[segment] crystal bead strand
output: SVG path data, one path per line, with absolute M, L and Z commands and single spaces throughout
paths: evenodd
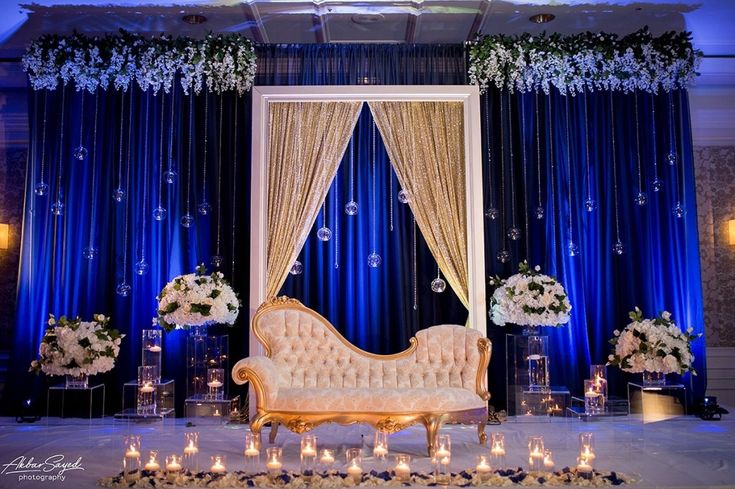
M 492 220 L 496 220 L 498 216 L 498 210 L 495 201 L 493 183 L 493 166 L 492 147 L 491 143 L 492 139 L 492 131 L 490 125 L 490 113 L 489 100 L 491 95 L 488 90 L 485 95 L 485 127 L 486 135 L 487 155 L 488 195 L 490 204 L 485 213 L 486 217 Z
M 58 217 L 63 215 L 64 207 L 61 184 L 64 165 L 63 164 L 64 131 L 66 89 L 62 86 L 61 90 L 62 94 L 60 120 L 58 163 L 58 168 L 56 177 L 56 198 L 51 207 L 51 211 L 53 215 Z
M 147 274 L 149 266 L 146 260 L 145 252 L 146 242 L 147 206 L 148 200 L 148 176 L 149 170 L 148 166 L 149 154 L 149 124 L 150 102 L 150 92 L 145 92 L 146 98 L 145 119 L 143 136 L 144 140 L 143 173 L 143 201 L 140 239 L 139 260 L 135 263 L 134 268 L 135 273 L 140 276 Z
M 500 200 L 500 205 L 501 229 L 505 230 L 506 217 L 505 186 L 505 123 L 504 108 L 505 106 L 503 98 L 504 93 L 501 89 L 500 96 L 500 116 L 501 138 L 500 137 L 501 151 L 500 180 L 501 185 Z M 501 249 L 496 253 L 496 258 L 499 262 L 504 263 L 508 262 L 510 258 L 510 254 L 506 247 L 506 233 L 501 231 L 502 240 Z
M 302 118 L 303 116 L 302 105 L 299 101 L 296 105 L 298 113 L 294 119 L 298 121 L 294 133 L 294 144 L 296 156 L 296 160 L 298 163 L 296 179 L 297 179 L 297 189 L 301 189 L 301 182 L 302 178 L 301 173 L 301 150 L 302 152 L 301 143 L 301 126 L 303 122 Z M 299 275 L 303 273 L 303 264 L 296 258 L 289 272 L 292 275 Z
M 125 199 L 124 206 L 123 235 L 123 247 L 122 251 L 123 267 L 122 265 L 123 273 L 122 281 L 117 284 L 116 289 L 116 293 L 122 297 L 127 297 L 130 293 L 131 287 L 127 282 L 127 264 L 129 209 L 131 199 Z M 126 178 L 125 188 L 129 193 L 130 185 L 130 170 L 131 166 L 132 140 L 133 101 L 134 103 L 133 90 L 132 86 L 130 89 L 128 123 L 127 151 L 126 172 Z
M 83 161 L 87 157 L 88 151 L 84 144 L 83 134 L 84 132 L 84 112 L 85 94 L 85 90 L 81 90 L 80 95 L 81 100 L 80 105 L 80 118 L 79 141 L 79 145 L 74 149 L 73 154 L 74 158 L 79 161 Z
M 525 258 L 527 261 L 529 254 L 529 220 L 528 197 L 528 182 L 527 178 L 528 174 L 527 161 L 526 138 L 525 94 L 521 93 L 520 95 L 521 115 L 521 128 L 520 141 L 522 157 L 523 187 L 524 213 L 525 243 L 524 241 Z
M 644 191 L 642 170 L 640 150 L 640 137 L 638 95 L 637 89 L 634 93 L 635 128 L 636 136 L 636 158 L 637 170 L 638 192 L 636 196 L 635 201 L 638 206 L 645 206 L 647 203 L 647 195 Z
M 676 199 L 676 203 L 672 211 L 675 218 L 682 218 L 686 215 L 686 210 L 682 202 L 685 200 L 685 196 L 686 188 L 683 184 L 685 175 L 685 170 L 684 165 L 679 165 L 682 169 L 674 168 L 674 174 L 676 177 L 675 183 Z M 681 117 L 676 118 L 676 126 L 679 131 L 681 131 L 680 140 L 684 142 L 683 126 L 681 122 Z M 677 90 L 677 95 L 681 98 L 681 90 Z M 678 107 L 682 107 L 681 100 Z M 676 136 L 673 143 L 676 145 Z M 681 171 L 681 175 L 679 175 L 679 171 Z
M 41 150 L 40 180 L 34 187 L 34 193 L 38 196 L 45 196 L 48 191 L 48 184 L 44 181 L 45 167 L 46 145 L 47 112 L 47 105 L 48 91 L 44 89 L 43 116 L 42 127 Z
M 375 131 L 376 129 L 374 119 L 371 128 L 372 148 L 371 161 L 372 183 L 372 198 L 371 207 L 372 213 L 371 218 L 372 222 L 371 231 L 371 240 L 372 250 L 368 257 L 368 266 L 372 268 L 376 268 L 380 266 L 382 262 L 382 257 L 376 252 L 376 182 L 377 178 L 376 173 L 376 136 Z
M 652 190 L 655 192 L 660 192 L 663 188 L 663 181 L 660 179 L 658 169 L 657 144 L 658 146 L 656 128 L 656 110 L 655 112 L 656 96 L 651 93 L 651 124 L 653 168 L 654 178 L 652 184 Z
M 413 279 L 413 307 L 414 311 L 418 311 L 418 277 L 417 254 L 417 226 L 416 221 L 414 216 L 412 219 L 413 230 L 413 246 L 412 255 L 413 261 L 412 265 Z
M 97 156 L 96 152 L 97 144 L 98 115 L 99 103 L 99 88 L 95 92 L 95 100 L 93 126 L 92 146 L 92 150 L 90 162 L 92 167 L 91 180 L 90 218 L 88 246 L 84 248 L 82 253 L 84 258 L 88 260 L 92 260 L 97 256 L 98 252 L 94 245 L 94 235 L 96 223 L 95 217 L 96 209 L 96 188 L 97 166 Z
M 152 215 L 153 219 L 160 222 L 166 218 L 167 210 L 162 206 L 163 183 L 164 179 L 163 172 L 163 164 L 164 158 L 163 154 L 164 140 L 165 108 L 165 96 L 162 91 L 159 97 L 161 97 L 159 133 L 159 143 L 158 147 L 159 151 L 158 160 L 158 184 L 157 207 L 153 210 Z
M 174 125 L 175 105 L 176 93 L 173 89 L 171 92 L 170 114 L 169 133 L 168 158 L 168 163 L 167 170 L 164 174 L 164 179 L 167 184 L 174 184 L 177 174 L 173 167 L 173 157 Z
M 592 179 L 590 161 L 589 127 L 588 124 L 588 95 L 586 90 L 584 93 L 584 120 L 585 142 L 585 161 L 587 185 L 587 197 L 584 204 L 586 212 L 593 212 L 597 207 L 597 203 L 592 194 Z
M 124 128 L 124 117 L 125 97 L 126 91 L 121 89 L 120 108 L 120 122 L 118 156 L 118 166 L 117 185 L 113 192 L 112 197 L 115 202 L 119 203 L 123 201 L 125 197 L 125 194 L 122 187 L 123 150 Z
M 545 214 L 545 209 L 542 203 L 542 193 L 541 172 L 542 168 L 541 161 L 540 132 L 541 134 L 539 111 L 539 107 L 538 90 L 535 93 L 535 112 L 536 128 L 535 126 L 536 142 L 537 168 L 537 177 L 538 193 L 537 206 L 535 212 L 535 217 L 539 220 L 544 218 Z
M 209 92 L 207 87 L 204 93 L 205 104 L 204 115 L 203 157 L 202 170 L 202 200 L 197 209 L 200 215 L 207 215 L 211 210 L 211 205 L 208 203 L 206 193 L 208 153 L 208 106 Z
M 217 227 L 215 253 L 211 258 L 210 262 L 215 268 L 219 269 L 223 263 L 223 258 L 221 254 L 222 204 L 221 188 L 222 184 L 222 148 L 223 126 L 223 105 L 224 93 L 219 93 L 219 112 L 218 125 L 217 129 L 218 133 L 217 176 L 217 186 L 216 190 L 217 208 Z
M 339 180 L 336 174 L 334 179 L 333 200 L 333 211 L 332 215 L 334 232 L 334 268 L 339 270 L 339 221 L 340 217 L 338 209 L 339 209 L 339 201 L 340 191 Z
M 192 91 L 189 95 L 188 134 L 187 147 L 188 145 L 187 156 L 187 168 L 186 179 L 185 202 L 185 214 L 180 219 L 180 224 L 185 228 L 190 228 L 194 221 L 194 218 L 190 211 L 191 198 L 192 164 L 192 156 L 193 146 L 192 142 L 193 134 L 193 115 L 194 95 Z
M 347 215 L 353 216 L 357 214 L 359 207 L 357 203 L 354 199 L 354 149 L 353 145 L 354 137 L 354 132 L 350 139 L 349 144 L 349 150 L 350 154 L 349 159 L 349 201 L 345 205 L 344 210 Z
M 669 152 L 667 155 L 667 162 L 671 165 L 677 165 L 678 159 L 676 133 L 674 127 L 675 110 L 673 102 L 672 90 L 668 90 L 669 121 Z
M 239 95 L 235 95 L 234 114 L 233 156 L 232 171 L 232 194 L 231 201 L 232 205 L 231 210 L 232 226 L 230 255 L 231 253 L 231 270 L 230 281 L 234 283 L 236 258 L 237 253 L 235 252 L 236 236 L 237 194 L 237 174 L 238 152 L 238 116 L 240 100 Z
M 570 123 L 569 96 L 564 96 L 565 102 L 565 139 L 567 150 L 567 172 L 568 186 L 567 190 L 568 220 L 568 234 L 569 240 L 567 248 L 568 255 L 572 257 L 579 255 L 579 247 L 574 240 L 573 213 L 574 209 L 573 202 L 572 162 L 572 151 L 570 135 Z
M 552 112 L 552 97 L 551 93 L 547 97 L 547 118 L 548 122 L 549 150 L 549 171 L 550 189 L 549 202 L 551 226 L 551 236 L 556 236 L 556 224 L 557 222 L 555 212 L 555 172 L 554 135 Z
M 614 104 L 613 92 L 611 90 L 610 95 L 611 132 L 612 163 L 613 171 L 614 197 L 615 227 L 616 235 L 616 241 L 613 246 L 613 252 L 617 255 L 623 255 L 625 248 L 620 238 L 619 217 L 618 191 L 617 172 L 616 144 L 615 137 L 615 127 Z

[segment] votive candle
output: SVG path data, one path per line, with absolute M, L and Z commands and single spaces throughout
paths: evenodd
M 475 468 L 477 474 L 480 480 L 484 481 L 488 479 L 492 473 L 492 469 L 485 455 L 479 455 L 477 458 L 477 464 Z
M 404 481 L 410 480 L 410 463 L 411 459 L 410 455 L 402 454 L 396 456 L 396 465 L 394 469 L 394 473 L 397 480 Z
M 218 454 L 211 457 L 212 464 L 210 468 L 210 472 L 217 474 L 221 474 L 226 472 L 225 457 L 226 456 Z

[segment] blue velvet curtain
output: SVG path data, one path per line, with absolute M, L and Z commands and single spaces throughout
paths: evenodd
M 95 95 L 85 95 L 83 136 L 90 154 L 83 163 L 73 159 L 72 150 L 79 145 L 80 95 L 70 87 L 65 90 L 63 144 L 60 148 L 62 91 L 49 92 L 45 112 L 43 93 L 31 98 L 32 144 L 28 167 L 17 324 L 8 394 L 19 399 L 34 391 L 42 395 L 43 382 L 32 382 L 25 368 L 36 353 L 47 313 L 88 316 L 93 312 L 109 313 L 115 326 L 127 334 L 117 368 L 101 377 L 108 384 L 109 412 L 118 410 L 120 385 L 133 377 L 140 358 L 140 330 L 148 326 L 155 309 L 155 295 L 167 280 L 201 262 L 209 264 L 219 244 L 223 270 L 241 296 L 248 297 L 250 96 L 224 95 L 221 125 L 219 95 L 209 95 L 205 133 L 205 96 L 194 97 L 190 168 L 188 164 L 189 98 L 175 89 L 172 164 L 177 174 L 174 185 L 160 181 L 168 166 L 171 95 L 165 96 L 161 126 L 161 97 L 133 90 L 132 133 L 129 137 L 130 95 L 99 92 L 96 160 L 91 160 Z M 484 145 L 485 208 L 498 208 L 497 218 L 486 218 L 486 274 L 509 276 L 524 258 L 563 281 L 573 305 L 571 325 L 551 331 L 553 382 L 579 392 L 590 362 L 604 363 L 613 329 L 626 325 L 628 311 L 638 304 L 648 315 L 668 308 L 680 325 L 703 329 L 693 168 L 686 92 L 656 95 L 613 95 L 613 115 L 608 92 L 580 96 L 510 95 L 493 90 L 482 98 Z M 371 117 L 365 108 L 354 135 L 354 193 L 360 209 L 356 217 L 344 214 L 350 186 L 349 155 L 345 157 L 326 202 L 326 223 L 334 235 L 327 243 L 316 240 L 321 214 L 300 257 L 305 272 L 288 278 L 283 290 L 325 314 L 356 345 L 375 352 L 399 351 L 418 329 L 443 322 L 463 323 L 467 314 L 449 288 L 442 295 L 431 292 L 429 284 L 436 275 L 435 263 L 418 232 L 416 259 L 417 307 L 414 311 L 413 226 L 409 208 L 397 201 L 398 184 L 392 173 L 378 132 L 373 180 Z M 258 85 L 361 84 L 467 84 L 466 54 L 463 46 L 353 45 L 258 46 Z M 505 334 L 518 330 L 489 325 L 488 336 L 494 341 L 489 383 L 495 407 L 505 407 Z M 164 375 L 176 378 L 180 399 L 185 391 L 184 334 L 175 332 L 165 338 Z M 248 352 L 245 314 L 229 332 L 233 360 Z M 696 399 L 704 393 L 704 339 L 694 345 L 700 377 L 682 379 L 693 387 Z M 610 368 L 612 392 L 623 393 L 626 377 Z M 64 215 L 56 217 L 50 212 L 59 187 L 63 190 Z M 110 198 L 122 177 L 128 196 L 121 204 Z M 134 273 L 143 248 L 150 267 L 145 276 Z M 383 257 L 378 269 L 367 267 L 367 256 L 373 248 Z M 115 293 L 124 272 L 132 290 L 127 298 Z M 46 197 L 33 194 L 42 174 L 50 189 Z M 635 124 L 636 111 L 639 119 L 641 164 L 639 178 Z M 162 222 L 151 219 L 160 199 L 168 214 Z M 99 253 L 90 261 L 82 255 L 91 240 Z M 194 218 L 191 228 L 182 227 L 179 220 L 188 210 Z M 634 202 L 640 184 L 648 199 L 644 207 Z M 611 114 L 615 124 L 615 165 L 611 153 Z M 521 230 L 517 242 L 506 237 L 513 223 Z M 206 217 L 196 211 L 205 198 L 212 206 Z M 670 166 L 665 157 L 673 147 L 679 160 Z M 122 172 L 119 163 L 121 116 L 123 125 Z M 621 256 L 612 251 L 618 237 L 625 247 Z M 584 208 L 589 195 L 597 202 L 592 213 Z M 675 218 L 673 209 L 679 200 L 686 212 Z M 651 188 L 656 174 L 663 182 L 658 193 Z M 569 239 L 577 245 L 577 256 L 569 256 Z M 496 256 L 507 249 L 508 261 L 502 264 Z M 544 219 L 534 217 L 539 204 L 544 208 Z M 126 178 L 127 158 L 131 157 L 129 186 Z M 376 194 L 373 225 L 373 181 Z M 163 141 L 163 165 L 158 162 Z

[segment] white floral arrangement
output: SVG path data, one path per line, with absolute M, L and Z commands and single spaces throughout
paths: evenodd
M 110 35 L 90 37 L 77 33 L 68 36 L 45 35 L 32 42 L 28 47 L 22 59 L 23 68 L 28 73 L 31 85 L 36 90 L 46 89 L 55 91 L 60 81 L 65 85 L 73 81 L 77 89 L 94 92 L 99 88 L 106 89 L 110 87 L 126 90 L 135 82 L 144 92 L 150 88 L 156 93 L 160 90 L 169 93 L 177 77 L 186 95 L 192 90 L 198 94 L 205 86 L 210 92 L 219 93 L 235 89 L 240 95 L 251 89 L 257 66 L 253 43 L 238 34 L 210 34 L 201 40 L 184 37 L 163 36 L 150 38 L 122 31 L 117 35 Z
M 519 36 L 496 35 L 483 37 L 469 44 L 470 67 L 469 72 L 470 82 L 479 86 L 483 94 L 491 84 L 500 89 L 522 92 L 543 90 L 547 95 L 554 86 L 563 94 L 575 95 L 586 90 L 611 90 L 629 92 L 637 90 L 654 93 L 689 87 L 696 77 L 702 53 L 693 47 L 690 32 L 668 32 L 654 38 L 646 27 L 622 38 L 614 34 L 589 32 L 566 36 L 556 33 L 549 35 L 533 35 L 526 33 Z
M 226 281 L 223 274 L 217 271 L 208 276 L 203 264 L 195 268 L 197 272 L 176 277 L 163 287 L 157 298 L 158 302 L 158 322 L 164 330 L 183 329 L 189 326 L 196 326 L 214 324 L 224 324 L 233 325 L 238 316 L 240 302 L 237 295 Z
M 77 376 L 83 374 L 92 375 L 109 371 L 114 367 L 115 361 L 119 353 L 121 341 L 124 336 L 115 329 L 108 329 L 109 318 L 101 314 L 95 314 L 92 321 L 83 321 L 78 317 L 68 320 L 64 315 L 57 320 L 51 313 L 47 322 L 48 327 L 39 347 L 39 358 L 32 361 L 29 371 L 37 373 L 41 372 L 53 376 L 72 375 Z
M 494 278 L 490 279 L 490 285 L 496 288 L 492 296 L 490 314 L 492 321 L 499 326 L 503 326 L 508 323 L 524 326 L 561 326 L 569 322 L 572 307 L 564 288 L 555 278 L 540 273 L 540 266 L 530 268 L 526 260 L 519 264 L 519 273 L 513 275 L 506 279 Z
M 692 366 L 694 359 L 691 349 L 691 342 L 702 335 L 692 334 L 693 330 L 690 326 L 684 333 L 676 324 L 668 311 L 662 312 L 660 316 L 653 318 L 644 318 L 641 310 L 637 307 L 628 314 L 632 322 L 621 331 L 616 329 L 610 342 L 614 347 L 614 353 L 609 355 L 607 364 L 617 366 L 623 371 L 632 373 L 655 372 L 666 374 L 673 373 L 682 374 L 688 372 L 697 373 Z

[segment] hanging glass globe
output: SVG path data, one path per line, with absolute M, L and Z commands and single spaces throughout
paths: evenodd
M 398 193 L 397 198 L 400 203 L 407 204 L 409 200 L 407 192 L 403 189 L 401 189 Z
M 678 156 L 676 152 L 672 150 L 667 154 L 666 159 L 669 165 L 676 165 L 678 162 Z
M 371 252 L 367 258 L 367 262 L 368 266 L 372 268 L 376 268 L 380 266 L 382 262 L 382 259 L 380 255 L 375 252 Z
M 127 283 L 124 281 L 117 284 L 116 289 L 116 293 L 122 297 L 126 297 L 130 294 L 131 290 L 131 286 Z
M 145 259 L 146 258 L 140 258 L 142 259 L 135 263 L 134 268 L 135 273 L 140 276 L 147 274 L 147 273 L 149 269 L 149 265 Z
M 663 180 L 662 180 L 658 178 L 654 179 L 652 183 L 652 187 L 654 192 L 659 192 L 664 189 L 663 188 L 664 184 Z
M 88 153 L 88 151 L 84 146 L 80 145 L 73 150 L 73 156 L 76 160 L 81 161 L 82 161 L 87 157 Z
M 82 252 L 83 258 L 84 258 L 88 260 L 92 260 L 97 256 L 98 252 L 98 250 L 92 246 L 88 246 L 83 249 L 83 254 Z
M 211 211 L 211 206 L 206 200 L 204 201 L 198 205 L 197 209 L 200 215 L 208 215 Z
M 568 246 L 568 255 L 571 257 L 577 256 L 579 253 L 579 246 L 575 243 L 573 241 L 569 241 Z
M 48 184 L 42 181 L 40 181 L 35 185 L 34 190 L 35 195 L 40 196 L 44 196 L 47 194 L 48 190 Z
M 438 277 L 431 281 L 431 290 L 436 293 L 441 293 L 445 291 L 446 287 L 446 282 L 440 277 Z
M 289 272 L 292 275 L 299 275 L 303 273 L 303 265 L 300 261 L 296 260 L 293 264 Z
M 324 226 L 318 229 L 317 234 L 317 238 L 321 241 L 325 242 L 330 240 L 332 236 L 332 232 L 331 231 L 328 227 Z
M 545 209 L 544 207 L 539 205 L 535 210 L 535 218 L 539 220 L 544 219 L 545 215 Z
M 52 205 L 51 207 L 51 211 L 53 215 L 58 216 L 62 216 L 64 211 L 64 205 L 62 201 L 57 199 Z
M 521 230 L 517 227 L 512 227 L 508 230 L 507 235 L 507 237 L 513 241 L 517 241 L 521 236 Z
M 618 255 L 622 255 L 625 251 L 624 244 L 618 239 L 614 244 L 612 249 L 614 254 Z
M 223 257 L 220 255 L 213 255 L 210 262 L 212 266 L 217 267 L 215 268 L 220 268 L 224 261 Z
M 645 206 L 647 203 L 647 196 L 645 192 L 639 192 L 635 198 L 635 203 L 640 206 Z
M 686 213 L 685 209 L 681 203 L 677 202 L 675 206 L 673 207 L 672 212 L 675 218 L 683 218 Z
M 113 189 L 112 197 L 115 202 L 121 203 L 125 199 L 126 193 L 121 187 L 117 187 L 114 191 Z
M 588 212 L 592 212 L 596 210 L 597 208 L 597 203 L 594 199 L 590 198 L 586 199 L 584 203 L 585 210 Z
M 154 209 L 152 214 L 154 219 L 157 221 L 161 221 L 165 219 L 167 215 L 167 210 L 161 206 L 159 206 Z
M 510 259 L 510 252 L 507 250 L 500 250 L 499 252 L 498 250 L 496 257 L 499 262 L 504 263 L 508 262 Z
M 163 176 L 166 183 L 170 184 L 174 184 L 176 180 L 177 173 L 172 169 L 168 169 L 164 174 Z
M 497 208 L 493 207 L 489 207 L 485 212 L 485 216 L 490 219 L 493 220 L 497 219 L 499 215 L 499 211 Z
M 353 216 L 357 214 L 359 206 L 358 206 L 357 202 L 356 202 L 352 200 L 348 202 L 344 205 L 344 210 L 347 215 Z
M 192 225 L 194 221 L 194 217 L 190 214 L 187 211 L 187 213 L 183 215 L 180 219 L 180 223 L 183 227 L 188 228 Z

